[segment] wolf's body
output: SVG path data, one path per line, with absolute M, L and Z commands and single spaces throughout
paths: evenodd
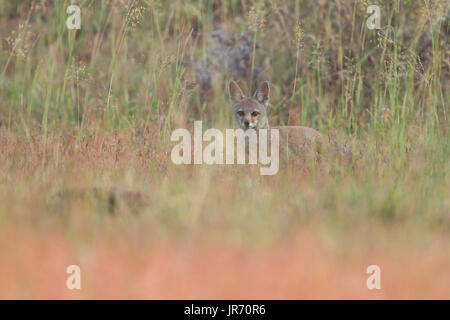
M 268 82 L 264 82 L 257 90 L 253 97 L 246 97 L 235 81 L 229 82 L 229 92 L 233 113 L 233 118 L 236 126 L 244 130 L 251 129 L 259 130 L 260 129 L 279 129 L 280 157 L 282 159 L 300 160 L 303 162 L 309 159 L 319 160 L 325 154 L 348 163 L 352 162 L 352 154 L 350 150 L 332 137 L 324 138 L 320 132 L 312 128 L 301 126 L 286 126 L 270 127 L 267 115 L 267 105 L 269 97 L 269 86 Z

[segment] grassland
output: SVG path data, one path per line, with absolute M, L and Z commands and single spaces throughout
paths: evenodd
M 191 1 L 73 1 L 81 7 L 81 30 L 68 30 L 66 25 L 68 1 L 0 1 L 0 33 L 2 41 L 0 59 L 0 298 L 450 298 L 450 147 L 448 127 L 450 71 L 448 37 L 448 8 L 445 1 L 371 1 L 381 7 L 381 30 L 369 30 L 366 25 L 368 1 Z M 272 82 L 270 120 L 274 124 L 306 125 L 337 137 L 354 151 L 354 167 L 330 165 L 332 170 L 285 165 L 276 176 L 260 176 L 257 169 L 239 166 L 174 166 L 170 159 L 170 134 L 175 128 L 191 127 L 194 120 L 203 120 L 204 127 L 233 128 L 226 86 L 228 79 L 245 81 L 250 93 L 262 79 Z M 66 289 L 66 267 L 73 264 L 82 267 L 82 291 Z M 382 290 L 366 289 L 366 266 L 379 264 L 382 274 Z

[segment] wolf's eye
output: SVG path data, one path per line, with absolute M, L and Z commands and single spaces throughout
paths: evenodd
M 259 112 L 255 111 L 254 112 L 253 111 L 251 115 L 254 117 L 258 116 L 259 114 Z
M 245 115 L 243 111 L 238 111 L 237 114 L 238 116 L 243 117 Z

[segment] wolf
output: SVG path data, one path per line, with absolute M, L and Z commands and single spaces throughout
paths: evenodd
M 265 81 L 259 86 L 253 96 L 246 97 L 238 84 L 234 81 L 230 81 L 228 85 L 229 98 L 232 106 L 232 113 L 235 126 L 245 131 L 251 129 L 258 131 L 261 129 L 279 129 L 280 158 L 299 160 L 304 163 L 311 158 L 316 162 L 320 162 L 324 155 L 343 161 L 348 164 L 352 163 L 353 156 L 351 150 L 337 140 L 330 136 L 326 138 L 318 131 L 312 128 L 301 126 L 270 126 L 267 111 L 270 89 L 269 82 Z

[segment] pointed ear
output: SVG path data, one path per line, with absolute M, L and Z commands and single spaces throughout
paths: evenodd
M 262 104 L 266 104 L 268 102 L 269 98 L 269 91 L 270 91 L 269 87 L 269 83 L 268 81 L 264 81 L 258 88 L 255 93 L 254 96 L 254 97 L 258 102 Z
M 230 81 L 228 87 L 229 97 L 230 99 L 233 104 L 237 103 L 243 99 L 244 99 L 245 96 L 239 86 L 235 81 Z

